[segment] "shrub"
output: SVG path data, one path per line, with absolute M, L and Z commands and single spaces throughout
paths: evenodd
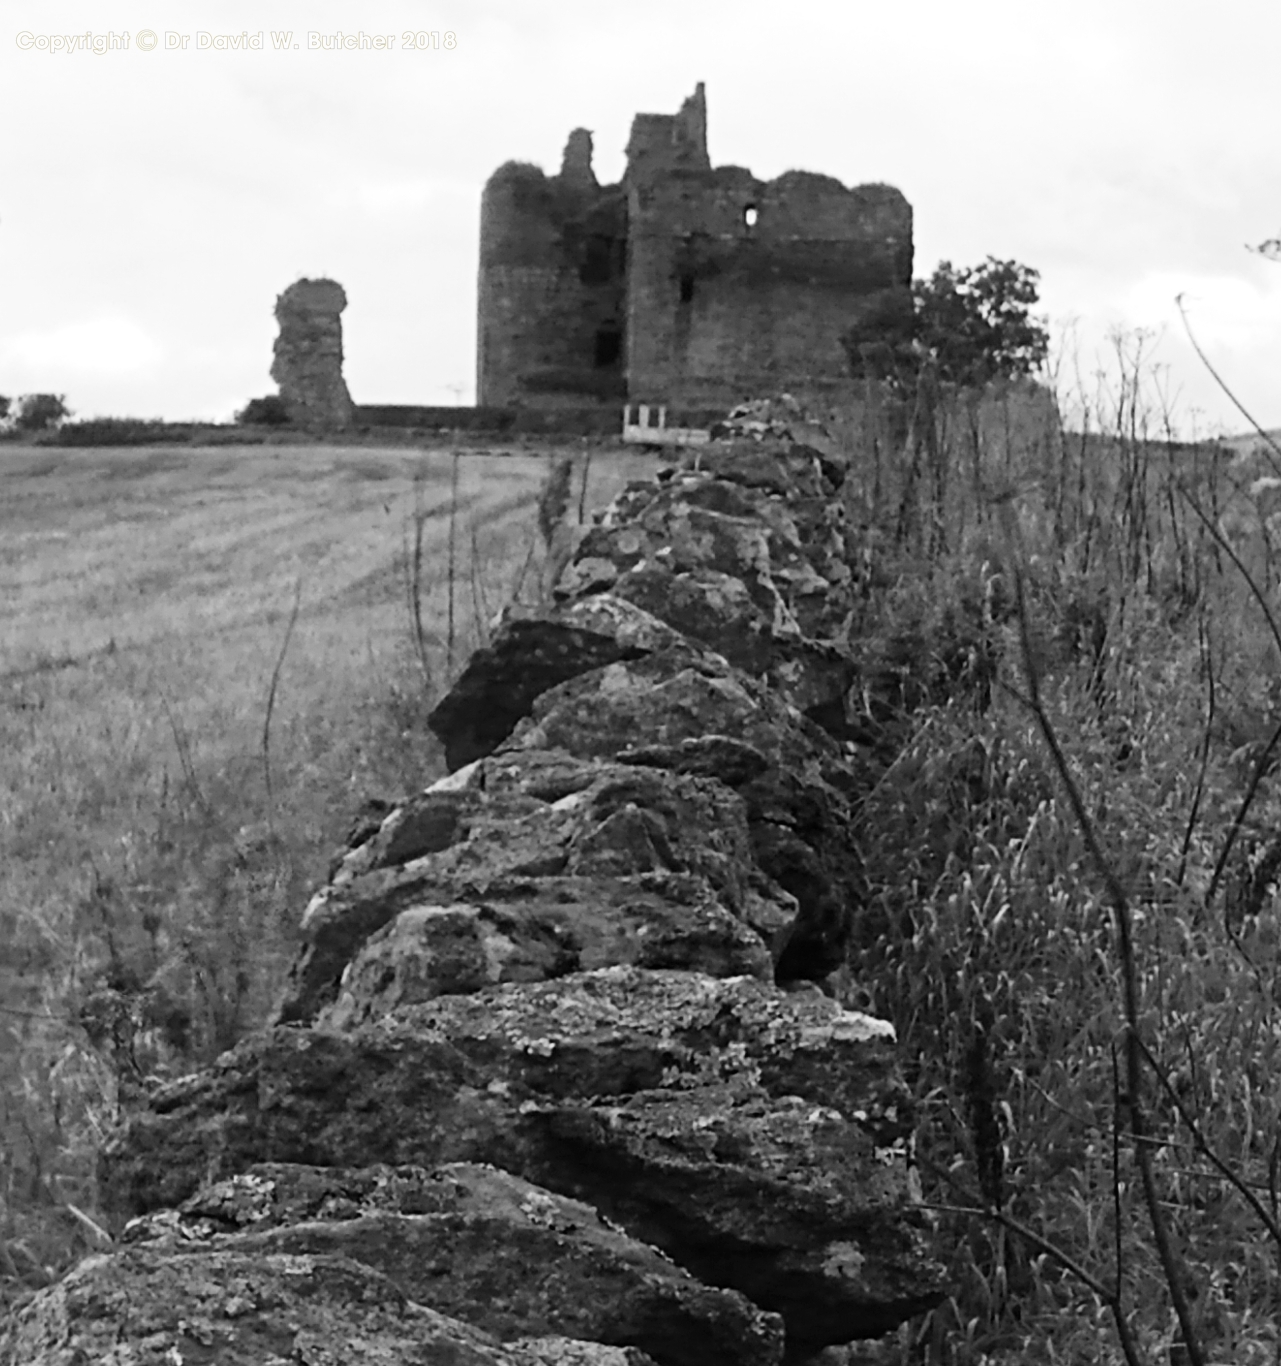
M 263 397 L 250 399 L 244 408 L 235 413 L 235 422 L 244 425 L 284 425 L 290 421 L 289 413 L 284 402 L 279 395 L 269 395 Z
M 15 421 L 18 428 L 25 431 L 38 431 L 57 426 L 71 414 L 65 403 L 65 395 L 45 394 L 28 394 L 19 398 Z

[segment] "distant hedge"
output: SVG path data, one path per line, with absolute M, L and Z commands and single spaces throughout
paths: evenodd
M 76 446 L 131 446 L 161 443 L 170 444 L 190 441 L 192 436 L 191 424 L 172 424 L 161 421 L 130 418 L 99 418 L 64 424 L 59 428 L 53 444 Z

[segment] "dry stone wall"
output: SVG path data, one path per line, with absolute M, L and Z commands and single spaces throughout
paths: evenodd
M 913 1189 L 911 1112 L 891 1025 L 855 1010 L 844 957 L 861 912 L 855 805 L 868 780 L 848 742 L 850 580 L 838 453 L 815 440 L 706 446 L 655 481 L 633 484 L 585 531 L 546 608 L 511 610 L 432 715 L 451 773 L 407 801 L 366 811 L 303 917 L 305 942 L 273 1023 L 199 1073 L 164 1086 L 108 1140 L 100 1162 L 101 1199 L 123 1232 L 115 1250 L 88 1261 L 17 1315 L 0 1345 L 3 1366 L 51 1366 L 77 1360 L 348 1363 L 409 1362 L 768 1366 L 831 1360 L 830 1346 L 880 1336 L 939 1301 L 945 1287 Z

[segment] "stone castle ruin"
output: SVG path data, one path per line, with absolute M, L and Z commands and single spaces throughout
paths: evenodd
M 271 377 L 279 384 L 280 396 L 292 421 L 303 427 L 324 430 L 344 429 L 351 425 L 354 409 L 342 372 L 343 353 L 340 315 L 348 303 L 343 286 L 330 279 L 300 279 L 278 296 L 274 310 L 281 329 L 275 343 Z
M 669 407 L 706 423 L 743 401 L 785 392 L 818 409 L 849 395 L 851 376 L 845 338 L 894 327 L 911 315 L 912 209 L 900 191 L 880 183 L 849 188 L 831 177 L 796 170 L 763 182 L 741 166 L 712 167 L 707 148 L 705 94 L 701 82 L 676 115 L 638 114 L 632 123 L 625 174 L 619 184 L 600 186 L 592 167 L 592 134 L 581 127 L 570 134 L 557 176 L 529 164 L 508 161 L 491 176 L 481 197 L 476 408 L 394 405 L 354 406 L 342 375 L 341 315 L 348 299 L 333 279 L 299 279 L 278 297 L 275 310 L 280 326 L 271 373 L 291 422 L 314 431 L 343 431 L 355 425 L 449 427 L 553 433 L 615 430 L 621 404 Z
M 725 408 L 743 399 L 784 390 L 818 401 L 849 384 L 850 370 L 841 338 L 850 331 L 893 321 L 911 310 L 912 210 L 900 191 L 880 183 L 850 188 L 828 176 L 792 170 L 766 183 L 737 166 L 712 167 L 707 151 L 705 89 L 701 83 L 676 115 L 638 114 L 633 121 L 623 180 L 601 187 L 592 169 L 592 134 L 580 128 L 570 134 L 559 174 L 549 177 L 537 166 L 509 161 L 492 175 L 482 197 L 478 314 L 478 404 L 496 407 L 574 407 L 662 402 L 689 408 Z

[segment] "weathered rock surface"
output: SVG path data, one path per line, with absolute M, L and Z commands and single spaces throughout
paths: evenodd
M 711 457 L 713 469 L 681 472 L 646 495 L 637 490 L 623 496 L 631 504 L 616 519 L 603 518 L 585 535 L 559 588 L 568 595 L 582 590 L 586 576 L 596 589 L 643 565 L 676 575 L 710 572 L 740 581 L 755 609 L 749 623 L 755 635 L 799 642 L 841 638 L 851 604 L 845 593 L 851 581 L 843 504 L 823 491 L 825 484 L 817 457 L 795 472 L 778 462 L 774 487 L 762 487 L 756 480 L 761 452 L 725 450 Z
M 272 1023 L 201 1072 L 161 1087 L 111 1135 L 100 1156 L 101 1203 L 116 1224 L 138 1215 L 119 1251 L 87 1263 L 25 1308 L 0 1343 L 0 1362 L 364 1361 L 799 1366 L 831 1345 L 880 1336 L 938 1301 L 945 1289 L 911 1171 L 912 1116 L 890 1026 L 840 1004 L 864 899 L 856 813 L 874 775 L 852 744 L 850 538 L 835 497 L 845 473 L 839 453 L 816 437 L 814 445 L 738 441 L 689 453 L 683 469 L 627 489 L 579 540 L 548 607 L 510 611 L 432 715 L 451 773 L 404 802 L 368 805 L 303 918 L 304 944 Z
M 408 1300 L 390 1279 L 362 1263 L 342 1256 L 208 1250 L 175 1256 L 167 1247 L 141 1247 L 86 1258 L 61 1281 L 19 1311 L 0 1339 L 0 1361 L 9 1366 L 169 1366 L 180 1362 L 216 1366 L 443 1366 L 654 1366 L 653 1360 L 635 1348 L 614 1349 L 552 1336 L 504 1343 L 486 1332 Z
M 733 786 L 745 800 L 755 864 L 798 900 L 798 917 L 777 969 L 780 979 L 819 979 L 841 965 L 862 891 L 861 867 L 851 836 L 853 822 L 849 795 L 857 792 L 860 776 L 831 737 L 768 689 L 711 655 L 694 667 L 661 652 L 581 675 L 542 694 L 501 751 L 560 749 L 587 759 L 631 759 L 641 766 L 680 767 L 683 746 L 705 743 L 712 737 L 730 737 L 757 750 L 767 762 L 759 774 Z M 715 751 L 705 750 L 704 766 Z
M 308 945 L 297 963 L 278 1017 L 283 1023 L 309 1021 L 342 990 L 346 1004 L 326 1022 L 345 1026 L 399 1004 L 505 981 L 530 981 L 613 964 L 699 969 L 718 976 L 771 976 L 799 914 L 796 899 L 755 864 L 745 798 L 712 777 L 578 758 L 561 751 L 529 751 L 487 758 L 404 804 L 337 864 L 332 882 L 313 899 L 302 922 Z
M 300 279 L 276 298 L 275 314 L 281 329 L 275 343 L 271 376 L 279 386 L 281 398 L 292 421 L 317 430 L 337 430 L 350 426 L 353 417 L 352 401 L 342 374 L 343 353 L 340 315 L 347 303 L 345 292 L 336 281 Z
M 921 1223 L 911 1215 L 906 1153 L 910 1131 L 905 1092 L 894 1073 L 891 1027 L 839 1006 L 815 987 L 787 994 L 756 979 L 617 967 L 431 1000 L 347 1032 L 281 1027 L 245 1041 L 208 1072 L 164 1087 L 104 1150 L 101 1176 L 105 1203 L 117 1214 L 135 1214 L 185 1200 L 207 1179 L 227 1177 L 265 1160 L 336 1166 L 485 1162 L 590 1204 L 709 1283 L 733 1287 L 786 1320 L 789 1346 L 873 1336 L 933 1301 Z
M 771 1366 L 782 1358 L 783 1323 L 737 1293 L 705 1286 L 657 1252 L 610 1225 L 589 1205 L 556 1195 L 492 1167 L 456 1163 L 429 1172 L 417 1167 L 338 1169 L 260 1163 L 242 1175 L 207 1187 L 176 1210 L 136 1220 L 125 1232 L 125 1241 L 168 1247 L 174 1254 L 202 1250 L 343 1256 L 384 1273 L 413 1301 L 468 1321 L 506 1342 L 542 1333 L 639 1348 L 675 1366 Z
M 770 456 L 758 449 L 714 451 L 703 447 L 712 469 L 686 470 L 660 484 L 631 484 L 581 540 L 557 587 L 557 596 L 571 600 L 552 611 L 510 613 L 489 648 L 478 652 L 430 722 L 445 742 L 450 768 L 467 763 L 499 745 L 540 693 L 581 673 L 662 650 L 674 650 L 692 664 L 701 645 L 753 676 L 763 677 L 783 700 L 824 725 L 839 740 L 861 734 L 861 724 L 848 718 L 846 697 L 857 671 L 842 650 L 854 604 L 849 565 L 850 546 L 841 503 L 833 497 L 841 470 L 828 460 L 829 478 L 817 453 Z M 633 615 L 619 616 L 624 603 Z
M 502 625 L 489 646 L 476 651 L 455 684 L 433 713 L 430 724 L 445 743 L 447 763 L 451 771 L 493 751 L 528 713 L 535 699 L 543 692 L 582 673 L 625 659 L 634 659 L 657 650 L 670 649 L 693 661 L 701 652 L 678 632 L 651 614 L 623 600 L 602 594 L 596 594 L 557 609 L 516 606 L 504 611 Z

